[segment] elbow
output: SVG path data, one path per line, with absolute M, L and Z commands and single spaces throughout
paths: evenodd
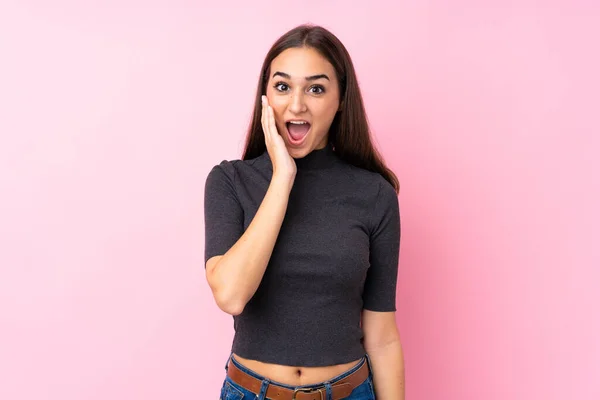
M 221 294 L 214 293 L 215 300 L 218 307 L 224 312 L 233 316 L 236 316 L 242 313 L 245 307 L 245 303 L 239 299 L 234 296 L 229 296 Z
M 216 303 L 219 308 L 226 313 L 235 316 L 241 314 L 245 308 L 246 302 L 241 297 L 239 290 L 236 290 L 237 285 L 225 284 L 216 272 L 217 270 L 216 266 L 214 263 L 206 270 L 208 283 Z
M 231 302 L 217 302 L 217 304 L 221 310 L 230 315 L 235 316 L 240 315 L 243 311 L 245 306 L 238 302 L 237 303 Z

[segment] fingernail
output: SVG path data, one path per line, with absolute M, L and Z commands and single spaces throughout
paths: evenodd
M 266 97 L 267 96 L 263 95 L 261 97 L 262 104 L 266 104 Z

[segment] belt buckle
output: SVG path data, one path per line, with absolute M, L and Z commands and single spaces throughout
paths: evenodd
M 313 389 L 301 388 L 297 388 L 299 389 L 295 389 L 293 393 L 292 400 L 296 400 L 296 395 L 298 392 L 309 393 L 310 393 L 316 390 L 317 391 L 319 392 L 320 398 L 322 400 L 324 400 L 322 391 L 321 390 L 323 389 Z

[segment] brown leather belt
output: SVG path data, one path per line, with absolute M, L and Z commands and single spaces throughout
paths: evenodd
M 325 386 L 309 389 L 300 389 L 292 390 L 272 383 L 267 387 L 266 398 L 274 400 L 326 400 L 326 393 Z M 368 361 L 364 360 L 363 365 L 351 374 L 331 385 L 332 389 L 332 400 L 338 400 L 349 396 L 354 389 L 365 381 L 369 375 Z M 236 384 L 258 395 L 261 389 L 262 381 L 248 374 L 236 367 L 234 363 L 230 360 L 228 365 L 227 374 Z

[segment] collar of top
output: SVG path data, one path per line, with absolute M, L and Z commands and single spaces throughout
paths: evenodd
M 315 149 L 304 157 L 300 158 L 294 158 L 298 171 L 309 170 L 316 170 L 328 168 L 334 164 L 337 159 L 337 156 L 331 143 L 328 143 L 323 149 Z M 265 149 L 265 156 L 270 160 L 270 157 Z
M 302 158 L 294 158 L 298 170 L 309 170 L 322 169 L 331 166 L 336 159 L 336 155 L 331 144 L 329 142 L 324 148 L 320 149 L 315 149 L 308 154 Z

